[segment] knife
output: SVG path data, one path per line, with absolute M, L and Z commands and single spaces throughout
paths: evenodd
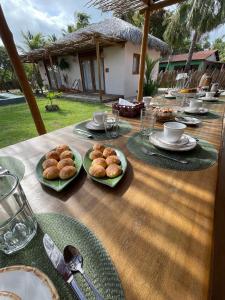
M 43 238 L 43 244 L 47 255 L 56 270 L 60 273 L 64 280 L 66 282 L 70 285 L 77 298 L 80 300 L 86 300 L 86 298 L 81 290 L 77 284 L 72 274 L 72 273 L 65 263 L 63 255 L 49 236 L 50 235 L 45 234 Z
M 93 135 L 90 134 L 86 131 L 80 129 L 76 129 L 77 133 L 83 135 L 87 136 L 89 138 L 93 138 Z

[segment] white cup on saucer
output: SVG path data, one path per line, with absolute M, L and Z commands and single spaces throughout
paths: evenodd
M 174 143 L 178 142 L 182 136 L 186 127 L 187 127 L 186 125 L 178 122 L 168 122 L 164 123 L 164 136 L 165 140 L 169 142 Z
M 190 101 L 190 105 L 189 106 L 192 110 L 196 110 L 196 111 L 200 109 L 202 107 L 203 103 L 203 101 L 202 100 L 192 99 Z
M 215 93 L 216 92 L 206 92 L 206 96 L 204 97 L 209 98 L 210 98 L 214 97 Z
M 144 97 L 143 96 L 143 100 L 145 107 L 149 107 L 152 99 L 152 97 L 148 97 L 150 96 L 146 97 L 148 96 Z
M 93 120 L 96 124 L 96 125 L 100 126 L 104 126 L 104 121 L 106 117 L 107 113 L 105 112 L 101 112 L 101 111 L 99 112 L 94 112 L 93 116 Z

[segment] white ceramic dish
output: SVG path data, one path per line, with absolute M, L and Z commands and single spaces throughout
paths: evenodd
M 192 114 L 207 114 L 209 110 L 206 108 L 195 109 L 188 107 L 187 106 L 184 110 L 185 113 Z
M 200 100 L 213 102 L 214 101 L 218 101 L 218 98 L 214 97 L 200 97 L 202 98 L 197 98 Z
M 0 269 L 0 291 L 7 291 L 15 294 L 23 300 L 59 300 L 58 294 L 53 284 L 47 276 L 43 273 L 37 269 L 32 267 L 19 265 Z
M 185 116 L 186 117 L 178 118 L 180 117 L 175 117 L 175 120 L 180 123 L 182 123 L 188 125 L 197 125 L 201 123 L 201 120 L 197 118 Z
M 151 143 L 155 146 L 162 149 L 171 151 L 182 152 L 189 151 L 195 148 L 197 144 L 196 140 L 190 136 L 188 135 L 184 135 L 188 137 L 188 143 L 183 145 L 171 145 L 163 143 L 160 139 L 162 136 L 163 132 L 161 130 L 160 132 L 156 132 L 151 135 L 150 135 L 149 139 L 150 143 Z
M 189 141 L 188 136 L 184 134 L 181 137 L 177 142 L 169 142 L 169 141 L 165 139 L 164 133 L 162 133 L 159 135 L 158 136 L 159 141 L 165 144 L 175 146 L 175 147 L 178 146 L 182 146 L 188 143 Z

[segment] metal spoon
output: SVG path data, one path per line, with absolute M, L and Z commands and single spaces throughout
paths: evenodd
M 72 272 L 80 272 L 92 290 L 95 295 L 95 298 L 99 300 L 104 300 L 104 298 L 100 295 L 98 291 L 95 287 L 90 278 L 87 276 L 82 267 L 83 263 L 83 258 L 78 249 L 75 247 L 71 245 L 67 245 L 64 249 L 64 259 L 66 263 Z

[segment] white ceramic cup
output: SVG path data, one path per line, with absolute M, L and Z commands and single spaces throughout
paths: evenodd
M 210 98 L 214 97 L 215 93 L 216 92 L 206 92 L 206 98 Z
M 190 101 L 190 105 L 189 105 L 191 109 L 198 109 L 202 107 L 203 101 L 202 100 L 192 99 Z
M 181 123 L 175 122 L 167 122 L 165 123 L 164 124 L 164 137 L 166 141 L 173 143 L 175 143 L 179 141 L 184 132 L 184 130 L 186 127 L 186 125 Z
M 106 112 L 94 112 L 93 116 L 93 120 L 96 124 L 100 125 L 104 125 L 104 121 L 106 117 L 107 113 L 106 115 Z
M 145 107 L 149 107 L 152 99 L 152 97 L 143 97 L 143 100 Z

